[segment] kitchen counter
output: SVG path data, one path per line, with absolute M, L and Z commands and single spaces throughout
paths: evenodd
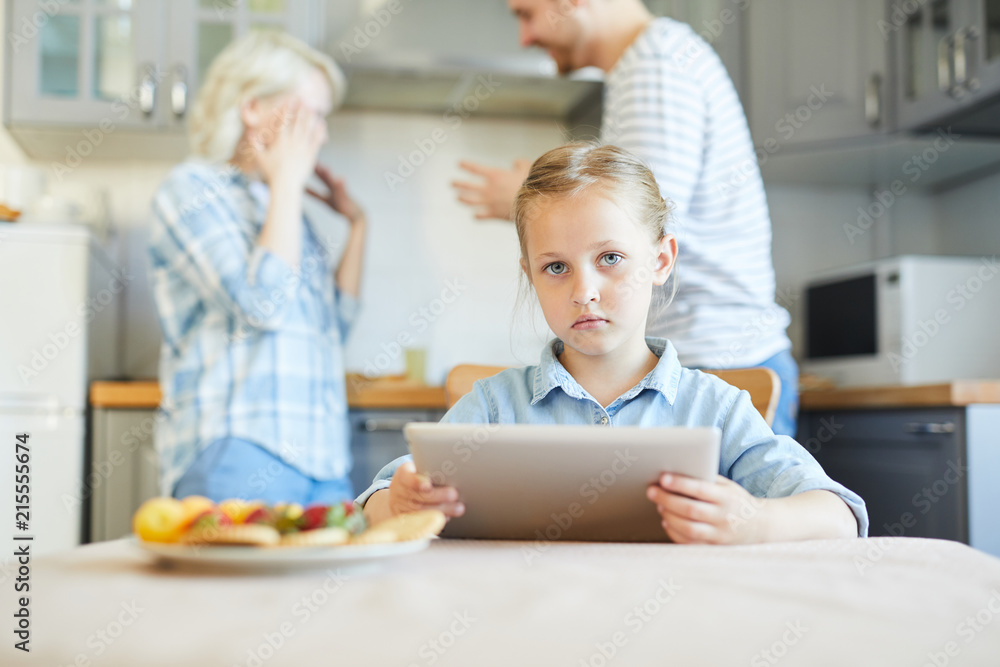
M 1000 380 L 959 380 L 953 382 L 930 385 L 819 389 L 804 391 L 800 394 L 800 410 L 820 410 L 931 407 L 960 407 L 976 404 L 1000 404 Z
M 447 409 L 443 387 L 420 384 L 409 380 L 402 376 L 387 376 L 371 379 L 359 374 L 347 374 L 348 406 L 354 409 Z M 113 409 L 150 409 L 158 407 L 162 396 L 158 382 L 154 381 L 92 382 L 90 392 L 90 403 L 94 408 Z

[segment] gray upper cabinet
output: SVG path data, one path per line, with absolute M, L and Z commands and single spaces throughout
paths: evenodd
M 158 0 L 104 0 L 71 0 L 61 3 L 32 0 L 16 0 L 8 5 L 7 25 L 11 38 L 7 40 L 8 122 L 17 123 L 75 125 L 99 127 L 102 122 L 119 127 L 149 127 L 158 124 L 154 103 L 156 70 L 161 54 L 162 3 Z
M 891 109 L 887 105 L 889 86 L 888 47 L 879 25 L 886 9 L 883 4 L 869 0 L 765 0 L 751 4 L 747 10 L 749 29 L 747 56 L 748 77 L 751 82 L 748 109 L 755 143 L 759 146 L 773 146 L 869 136 L 893 129 Z
M 895 91 L 901 127 L 916 129 L 956 118 L 963 131 L 997 134 L 995 98 L 1000 90 L 1000 0 L 932 0 L 922 3 L 891 0 L 888 27 L 891 31 L 899 70 Z M 977 108 L 982 106 L 988 118 L 976 118 Z
M 908 0 L 891 0 L 884 30 L 891 35 L 898 69 L 894 87 L 899 123 L 903 128 L 915 128 L 954 111 L 967 95 L 966 85 L 968 76 L 968 45 L 969 35 L 966 30 L 970 3 L 965 0 L 931 0 L 919 3 Z
M 226 45 L 253 29 L 282 29 L 315 46 L 322 41 L 324 6 L 323 0 L 43 0 L 15 0 L 7 5 L 7 68 L 4 122 L 31 157 L 63 157 L 67 147 L 88 139 L 87 154 L 116 158 L 149 151 L 150 146 L 135 143 L 135 131 L 181 130 L 209 63 Z M 131 140 L 116 135 L 132 135 Z

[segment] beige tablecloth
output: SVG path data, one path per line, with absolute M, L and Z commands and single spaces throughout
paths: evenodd
M 377 570 L 231 574 L 162 568 L 133 544 L 123 540 L 86 546 L 33 562 L 31 572 L 31 654 L 12 649 L 13 580 L 4 581 L 1 664 L 123 666 L 418 665 L 593 665 L 752 665 L 1000 666 L 1000 561 L 957 543 L 923 539 L 880 538 L 728 548 L 611 544 L 552 544 L 540 551 L 531 543 L 436 541 L 426 551 L 384 562 Z

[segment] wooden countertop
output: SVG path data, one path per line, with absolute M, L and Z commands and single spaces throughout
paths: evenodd
M 347 374 L 348 404 L 350 408 L 385 409 L 419 409 L 446 410 L 444 387 L 423 385 L 408 380 L 403 376 L 388 376 L 370 379 L 358 374 Z M 126 381 L 118 382 L 108 381 L 92 382 L 90 390 L 90 404 L 96 408 L 121 409 L 158 408 L 162 395 L 157 380 L 146 381 Z
M 1000 403 L 1000 380 L 960 380 L 949 383 L 915 386 L 895 386 L 851 388 L 817 389 L 803 391 L 800 395 L 800 410 L 930 407 L 951 407 L 985 403 Z

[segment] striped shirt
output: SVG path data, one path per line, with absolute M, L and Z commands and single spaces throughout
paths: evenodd
M 150 242 L 151 283 L 163 334 L 159 381 L 164 392 L 154 437 L 160 461 L 162 493 L 169 494 L 200 451 L 218 438 L 237 437 L 256 443 L 310 477 L 321 480 L 345 477 L 351 466 L 342 342 L 357 311 L 357 300 L 337 290 L 333 278 L 337 245 L 329 239 L 320 239 L 307 221 L 303 221 L 303 249 L 298 271 L 256 243 L 266 217 L 269 191 L 263 183 L 253 182 L 231 167 L 188 162 L 174 169 L 156 194 L 153 205 L 155 215 Z
M 669 309 L 652 309 L 646 335 L 669 338 L 677 347 L 683 366 L 717 368 L 752 366 L 792 347 L 785 330 L 790 322 L 789 313 L 775 303 L 775 278 L 771 254 L 771 225 L 764 187 L 745 115 L 732 81 L 715 51 L 687 25 L 664 17 L 653 21 L 629 48 L 606 77 L 602 142 L 621 146 L 643 159 L 654 173 L 664 198 L 673 202 L 679 250 L 676 274 L 677 294 Z

